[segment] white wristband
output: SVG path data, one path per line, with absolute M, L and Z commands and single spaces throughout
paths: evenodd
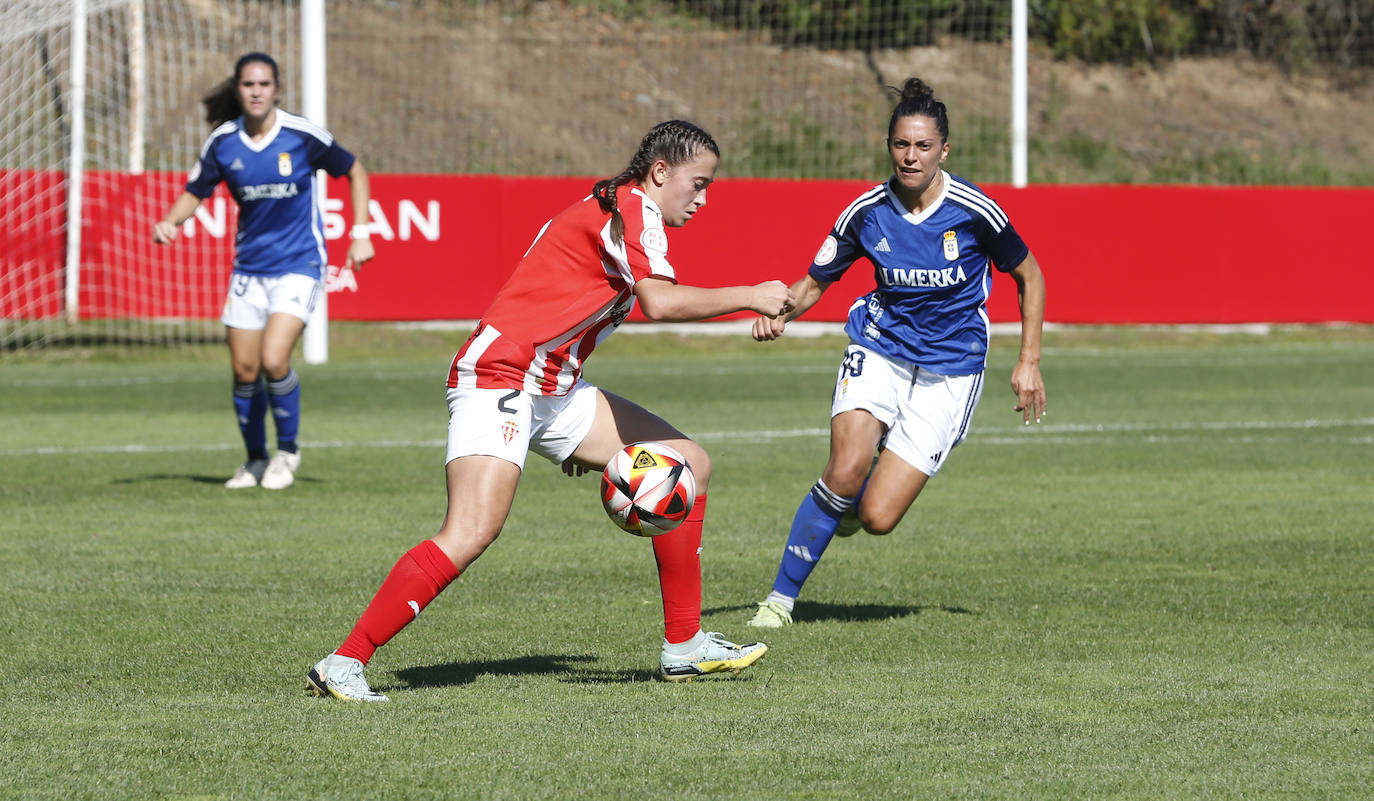
M 370 227 L 367 225 L 354 224 L 351 229 L 350 238 L 354 240 L 365 240 L 370 238 Z

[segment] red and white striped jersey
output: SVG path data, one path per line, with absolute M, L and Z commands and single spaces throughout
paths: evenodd
M 619 187 L 618 205 L 624 221 L 624 241 L 616 245 L 611 238 L 611 216 L 590 196 L 564 210 L 544 227 L 452 362 L 447 384 L 451 388 L 506 388 L 544 395 L 565 395 L 579 379 L 582 366 L 595 347 L 622 323 L 634 305 L 633 284 L 649 275 L 677 282 L 667 258 L 667 239 L 660 210 L 638 187 Z

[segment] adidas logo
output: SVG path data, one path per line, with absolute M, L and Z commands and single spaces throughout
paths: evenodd
M 875 252 L 881 252 L 888 253 L 892 252 L 885 237 L 883 237 L 875 247 Z
M 245 165 L 243 163 L 240 158 L 235 158 L 231 164 L 229 168 L 232 171 L 239 171 L 245 169 Z

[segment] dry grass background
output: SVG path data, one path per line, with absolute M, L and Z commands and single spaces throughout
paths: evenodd
M 531 2 L 519 13 L 490 3 L 453 9 L 431 2 L 392 7 L 339 2 L 330 6 L 330 125 L 382 170 L 398 172 L 468 171 L 519 174 L 598 174 L 619 169 L 636 137 L 651 123 L 671 116 L 691 117 L 713 130 L 726 152 L 725 168 L 752 175 L 767 171 L 771 150 L 796 150 L 781 159 L 808 162 L 833 177 L 868 177 L 880 148 L 890 102 L 880 86 L 916 74 L 934 86 L 952 109 L 954 153 L 977 156 L 989 181 L 1007 180 L 1004 152 L 970 152 L 1004 148 L 1008 105 L 1009 45 L 946 40 L 934 46 L 866 53 L 779 48 L 755 33 L 713 30 L 672 18 L 626 19 L 575 4 Z M 1033 50 L 1030 61 L 1030 136 L 1043 145 L 1076 140 L 1078 149 L 1042 146 L 1032 166 L 1032 177 L 1053 181 L 1152 180 L 1152 164 L 1174 161 L 1206 163 L 1210 155 L 1222 150 L 1234 159 L 1316 161 L 1331 170 L 1339 184 L 1369 182 L 1374 154 L 1374 83 L 1367 74 L 1285 74 L 1274 67 L 1241 58 L 1186 59 L 1136 67 L 1055 61 Z M 1118 154 L 1109 175 L 1094 175 L 1082 145 L 1095 143 Z M 991 136 L 975 136 L 980 125 Z

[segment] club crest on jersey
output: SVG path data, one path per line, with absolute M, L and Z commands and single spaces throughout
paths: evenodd
M 815 265 L 824 265 L 830 263 L 835 257 L 837 253 L 837 240 L 832 236 L 827 236 L 817 253 L 814 260 Z
M 292 161 L 289 153 L 284 152 L 279 154 L 278 159 L 278 170 L 280 175 L 284 177 L 289 177 L 292 173 Z
M 502 433 L 505 443 L 509 444 L 519 431 L 519 427 L 517 421 L 513 420 L 508 420 L 501 424 Z
M 947 230 L 943 235 L 943 254 L 947 261 L 954 261 L 958 259 L 959 255 L 959 248 L 955 230 Z

